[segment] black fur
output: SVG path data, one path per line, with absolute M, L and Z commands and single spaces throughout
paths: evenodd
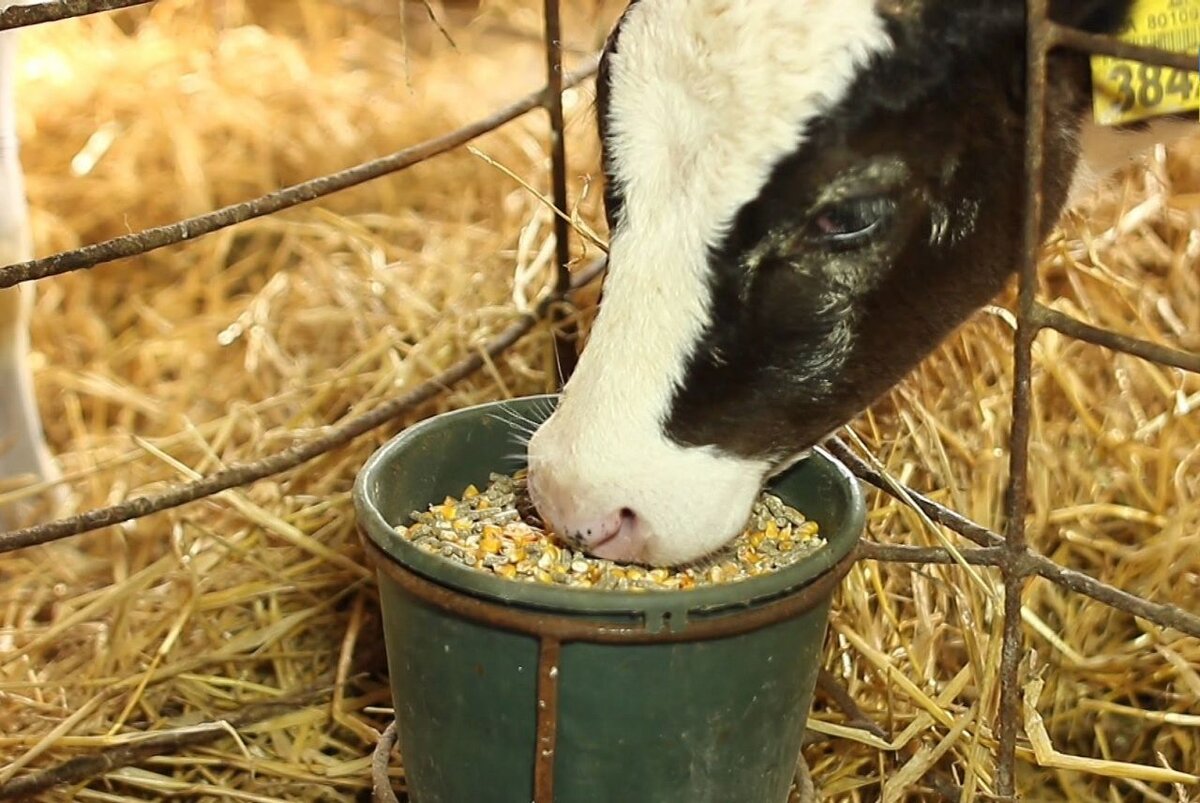
M 596 105 L 598 132 L 602 143 L 608 140 L 609 125 L 608 121 L 609 103 L 609 58 L 618 51 L 621 24 L 639 0 L 631 0 L 608 38 L 599 63 L 596 81 Z M 615 230 L 623 205 L 623 200 L 619 187 L 610 179 L 604 183 L 604 206 L 608 225 L 610 230 Z M 611 176 L 609 148 L 602 148 L 602 168 L 607 176 Z
M 670 434 L 685 445 L 713 445 L 740 455 L 781 459 L 813 444 L 887 392 L 967 318 L 1001 291 L 1019 261 L 1025 121 L 1024 0 L 973 3 L 958 1 L 927 4 L 921 16 L 891 23 L 897 51 L 863 74 L 840 108 L 823 117 L 800 151 L 781 165 L 759 198 L 742 210 L 732 235 L 712 257 L 715 320 L 693 360 L 669 421 Z M 746 304 L 734 300 L 747 268 L 741 259 L 770 230 L 790 220 L 800 227 L 814 194 L 844 171 L 878 159 L 899 159 L 910 176 L 898 185 L 868 188 L 895 196 L 898 212 L 885 238 L 871 247 L 840 255 L 813 246 L 785 249 L 754 270 Z M 1085 58 L 1071 55 L 1054 59 L 1044 227 L 1047 233 L 1064 201 L 1077 156 L 1070 136 L 1089 99 Z M 1064 22 L 1108 28 L 1122 24 L 1129 3 L 1058 3 Z M 975 223 L 961 240 L 931 243 L 934 215 L 939 207 L 950 215 L 950 229 L 967 227 L 972 206 Z M 839 281 L 839 275 L 859 276 L 858 281 Z

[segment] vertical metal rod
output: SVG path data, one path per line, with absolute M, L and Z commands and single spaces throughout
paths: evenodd
M 559 709 L 558 700 L 559 683 L 558 678 L 561 653 L 561 642 L 553 637 L 545 636 L 540 640 L 537 689 L 537 713 L 536 748 L 534 784 L 534 803 L 554 803 L 554 766 L 556 754 Z
M 569 212 L 566 170 L 565 125 L 562 100 L 563 82 L 561 19 L 559 0 L 545 0 L 544 5 L 546 55 L 547 59 L 547 94 L 544 101 L 551 125 L 552 195 L 555 206 L 565 213 Z M 565 383 L 573 371 L 577 360 L 575 349 L 575 326 L 566 321 L 562 312 L 556 312 L 551 319 L 556 333 L 555 345 L 560 385 Z M 554 221 L 557 272 L 556 291 L 563 294 L 570 288 L 571 278 L 568 266 L 570 261 L 569 222 L 556 214 Z
M 1007 502 L 1006 557 L 1001 566 L 1004 575 L 1005 595 L 1001 675 L 996 791 L 1001 800 L 1015 799 L 1015 770 L 1016 742 L 1021 723 L 1019 668 L 1022 655 L 1021 595 L 1027 577 L 1023 557 L 1026 545 L 1025 521 L 1028 507 L 1029 446 L 1032 402 L 1032 348 L 1039 328 L 1034 315 L 1044 201 L 1044 186 L 1048 43 L 1048 0 L 1028 0 L 1027 12 L 1025 177 L 1023 259 L 1020 269 L 1018 324 L 1014 347 L 1014 381 L 1010 446 L 1010 477 Z

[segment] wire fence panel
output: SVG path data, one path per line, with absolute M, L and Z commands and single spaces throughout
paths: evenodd
M 1027 0 L 1027 118 L 1025 150 L 1023 249 L 1016 320 L 1006 530 L 1002 535 L 893 481 L 836 438 L 826 446 L 860 478 L 977 544 L 978 549 L 961 551 L 864 543 L 857 559 L 924 565 L 962 563 L 997 567 L 1003 575 L 1005 606 L 995 780 L 998 800 L 1016 801 L 1015 765 L 1022 726 L 1020 666 L 1024 657 L 1020 595 L 1030 577 L 1039 577 L 1131 615 L 1200 639 L 1200 616 L 1177 607 L 1156 603 L 1062 566 L 1028 548 L 1025 530 L 1032 402 L 1033 344 L 1043 329 L 1187 371 L 1200 372 L 1200 355 L 1161 346 L 1077 320 L 1037 303 L 1039 236 L 1044 210 L 1042 181 L 1045 160 L 1047 73 L 1048 56 L 1055 48 L 1067 48 L 1197 72 L 1196 57 L 1128 43 L 1062 26 L 1048 19 L 1049 0 Z M 546 319 L 559 325 L 555 343 L 564 382 L 575 359 L 574 338 L 556 307 L 603 272 L 603 260 L 571 276 L 569 206 L 562 92 L 595 75 L 595 58 L 574 74 L 563 75 L 559 0 L 544 0 L 547 86 L 456 131 L 369 162 L 199 216 L 0 269 L 0 288 L 87 268 L 182 243 L 260 216 L 273 214 L 407 168 L 457 148 L 538 108 L 549 116 L 552 198 L 560 213 L 555 219 L 557 273 L 553 291 L 534 312 L 512 325 L 473 356 L 368 413 L 336 425 L 326 433 L 277 454 L 150 495 L 0 535 L 0 553 L 53 542 L 190 503 L 284 472 L 344 446 L 354 439 L 388 423 L 445 389 L 483 369 L 487 361 L 505 352 Z M 0 10 L 0 31 L 144 4 L 152 0 L 58 0 Z

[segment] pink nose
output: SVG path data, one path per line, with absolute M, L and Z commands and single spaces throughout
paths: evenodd
M 528 478 L 530 497 L 542 518 L 551 529 L 574 546 L 593 556 L 620 562 L 638 561 L 642 556 L 645 544 L 639 532 L 638 517 L 630 508 L 610 509 L 602 512 L 588 509 L 578 503 L 578 499 L 550 476 L 530 471 Z
M 597 557 L 619 562 L 637 562 L 644 558 L 645 542 L 641 536 L 636 515 L 630 509 L 623 509 L 618 513 L 619 525 L 613 530 L 607 532 L 604 540 L 595 542 L 590 546 L 585 547 L 585 551 Z

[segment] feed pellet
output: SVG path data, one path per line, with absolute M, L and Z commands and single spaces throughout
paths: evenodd
M 425 511 L 413 511 L 410 524 L 397 526 L 395 531 L 423 551 L 463 565 L 515 581 L 605 590 L 680 590 L 734 582 L 774 572 L 793 564 L 825 545 L 817 524 L 769 493 L 763 493 L 755 503 L 746 530 L 721 551 L 691 565 L 665 569 L 618 563 L 585 555 L 544 530 L 526 494 L 523 470 L 510 476 L 493 474 L 483 491 L 469 485 L 458 498 L 449 497 Z

